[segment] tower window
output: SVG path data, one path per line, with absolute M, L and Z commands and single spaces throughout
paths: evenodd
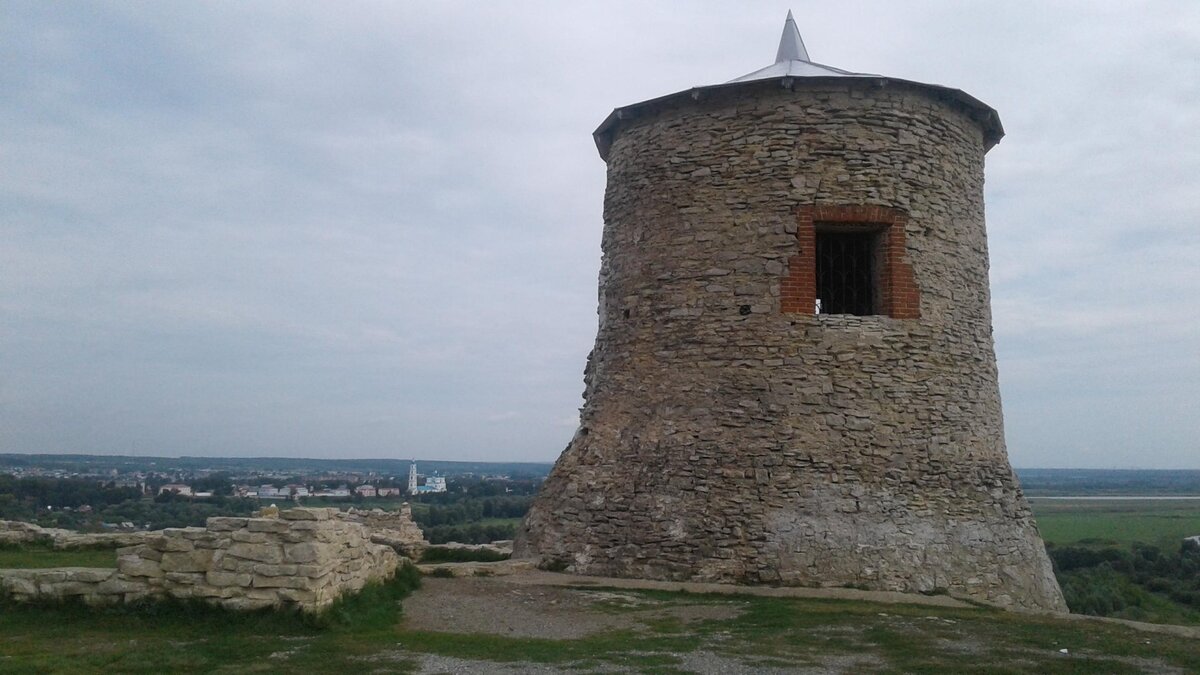
M 901 210 L 877 205 L 803 205 L 797 208 L 797 251 L 787 262 L 786 273 L 780 284 L 780 311 L 792 314 L 870 315 L 906 319 L 920 319 L 920 291 L 916 284 L 906 245 L 907 215 Z
M 870 230 L 818 229 L 816 233 L 816 314 L 838 314 L 869 315 L 879 313 L 877 309 L 877 288 L 876 257 L 878 233 Z

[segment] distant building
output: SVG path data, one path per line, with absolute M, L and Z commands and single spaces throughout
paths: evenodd
M 371 485 L 360 485 L 354 490 L 357 495 L 364 497 L 377 497 L 377 489 Z
M 415 460 L 410 467 L 408 490 L 409 494 L 414 495 L 432 493 L 442 493 L 447 491 L 447 487 L 446 478 L 442 476 L 425 476 L 423 483 L 419 480 L 422 476 L 417 474 Z
M 1195 536 L 1191 536 L 1184 539 L 1185 542 L 1190 542 L 1200 546 L 1200 534 Z
M 172 493 L 182 496 L 193 496 L 193 492 L 191 487 L 185 484 L 165 484 L 159 489 L 159 494 Z
M 346 488 L 336 488 L 334 489 L 322 490 L 315 493 L 312 496 L 319 498 L 347 498 L 351 496 L 351 491 Z
M 397 496 L 401 496 L 401 489 L 396 487 L 378 487 L 377 490 L 377 495 L 380 497 Z

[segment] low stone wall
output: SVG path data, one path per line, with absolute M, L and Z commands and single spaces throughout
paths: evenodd
M 53 542 L 52 531 L 34 524 L 17 521 L 10 521 L 0 520 L 0 544 L 49 543 Z
M 499 555 L 506 555 L 511 556 L 513 551 L 513 540 L 499 540 L 485 544 L 467 544 L 455 542 L 450 542 L 433 546 L 433 548 L 463 551 L 482 551 Z
M 145 532 L 81 533 L 70 530 L 55 528 L 44 528 L 35 524 L 18 521 L 0 521 L 0 543 L 45 543 L 57 549 L 114 548 L 139 544 L 145 541 L 152 533 Z
M 391 547 L 370 542 L 370 531 L 360 523 L 351 522 L 335 509 L 297 508 L 281 512 L 277 518 L 210 517 L 205 528 L 174 528 L 152 533 L 143 544 L 119 549 L 117 569 L 65 568 L 42 570 L 0 570 L 0 590 L 17 600 L 77 597 L 90 604 L 128 602 L 149 597 L 198 598 L 236 610 L 275 607 L 319 611 L 343 595 L 360 590 L 367 583 L 392 577 L 401 559 Z
M 115 569 L 103 568 L 66 567 L 68 568 L 0 570 L 0 591 L 16 600 L 25 601 L 40 598 L 57 600 L 79 598 L 90 604 L 121 602 L 127 595 L 141 593 L 138 598 L 146 595 L 144 586 L 120 580 Z
M 353 522 L 361 523 L 371 531 L 371 542 L 390 546 L 402 555 L 416 560 L 430 544 L 424 537 L 423 533 L 413 520 L 410 505 L 406 503 L 397 511 L 385 511 L 381 509 L 362 510 L 350 509 L 344 517 Z

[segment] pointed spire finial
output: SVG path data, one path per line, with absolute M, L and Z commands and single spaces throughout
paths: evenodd
M 776 63 L 795 60 L 810 62 L 808 54 L 790 9 L 787 15 L 776 58 Z

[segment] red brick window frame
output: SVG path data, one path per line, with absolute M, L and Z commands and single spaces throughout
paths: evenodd
M 839 229 L 877 232 L 877 241 L 875 279 L 875 314 L 901 319 L 920 318 L 919 290 L 915 282 L 911 264 L 907 261 L 905 239 L 906 213 L 889 207 L 860 205 L 805 205 L 797 210 L 799 251 L 789 261 L 787 274 L 781 282 L 781 310 L 785 313 L 816 315 L 817 286 L 816 251 L 818 231 L 835 232 Z

